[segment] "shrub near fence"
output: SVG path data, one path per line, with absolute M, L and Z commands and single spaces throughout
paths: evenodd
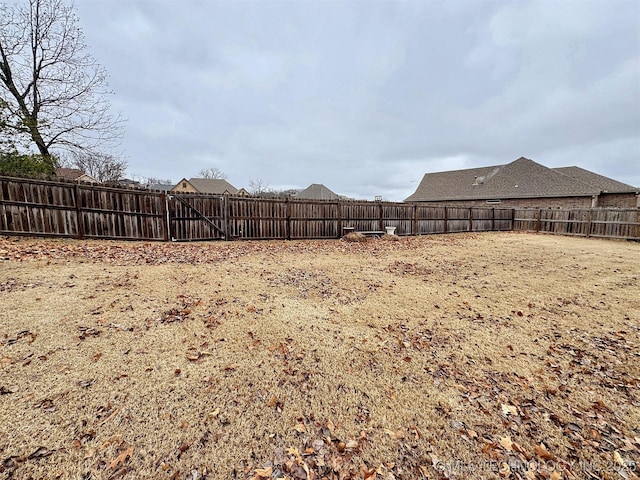
M 0 177 L 0 233 L 81 238 L 175 241 L 215 240 L 236 238 L 247 239 L 313 239 L 341 237 L 346 226 L 359 231 L 384 231 L 386 226 L 396 227 L 397 235 L 422 235 L 442 233 L 519 230 L 591 237 L 640 240 L 639 210 L 589 209 L 567 210 L 530 210 L 524 209 L 433 206 L 386 202 L 305 200 L 299 199 L 271 199 L 191 194 L 177 194 L 91 185 Z

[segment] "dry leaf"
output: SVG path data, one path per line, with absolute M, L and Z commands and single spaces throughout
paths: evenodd
M 534 446 L 534 451 L 536 455 L 540 458 L 544 460 L 551 460 L 553 457 L 549 452 L 546 447 L 542 442 L 540 445 L 538 445 Z
M 515 416 L 519 415 L 518 414 L 517 407 L 515 406 L 503 404 L 501 406 L 503 415 L 506 416 L 510 415 Z
M 357 449 L 359 445 L 357 441 L 355 440 L 348 440 L 346 443 L 346 448 L 350 450 L 352 450 Z
M 272 467 L 267 467 L 265 468 L 259 468 L 255 470 L 255 474 L 259 477 L 264 478 L 270 478 L 272 475 Z
M 501 437 L 500 439 L 500 443 L 506 450 L 511 451 L 513 450 L 513 443 L 509 435 L 505 437 Z
M 525 450 L 519 445 L 515 442 L 512 442 L 512 449 L 517 452 L 525 455 L 525 457 L 527 456 Z
M 376 469 L 374 468 L 367 469 L 365 466 L 361 467 L 361 473 L 363 476 L 364 480 L 372 479 L 370 480 L 372 480 L 376 478 L 377 474 Z
M 120 465 L 124 465 L 125 461 L 132 456 L 132 455 L 134 448 L 135 447 L 131 446 L 129 448 L 124 451 L 119 455 L 111 462 L 109 464 L 107 468 L 108 470 L 112 470 L 116 468 Z

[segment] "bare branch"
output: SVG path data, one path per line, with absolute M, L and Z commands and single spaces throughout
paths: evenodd
M 199 175 L 201 178 L 212 179 L 227 179 L 227 175 L 221 170 L 216 167 L 211 167 L 200 170 Z
M 0 125 L 0 137 L 19 134 L 26 138 L 44 155 L 50 155 L 52 150 L 59 149 L 71 152 L 105 150 L 117 145 L 122 135 L 122 117 L 110 113 L 109 92 L 106 71 L 86 51 L 87 47 L 73 7 L 65 4 L 63 0 L 28 0 L 27 4 L 10 5 L 0 4 L 0 99 L 6 104 L 2 111 L 7 120 Z
M 261 179 L 249 180 L 249 190 L 252 195 L 259 195 L 270 192 L 269 185 L 268 183 Z
M 77 168 L 99 181 L 104 183 L 115 182 L 124 177 L 127 167 L 127 161 L 111 155 L 95 152 L 73 152 L 64 158 L 63 162 L 65 165 Z

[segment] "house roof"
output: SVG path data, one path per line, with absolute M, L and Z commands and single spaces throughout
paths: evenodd
M 167 192 L 171 190 L 174 186 L 175 185 L 165 184 L 150 184 L 146 187 L 151 190 L 156 190 L 165 191 Z
M 636 192 L 640 189 L 613 179 L 595 173 L 576 166 L 569 166 L 571 167 L 552 168 L 555 170 L 581 182 L 591 185 L 606 193 L 623 193 Z
M 82 171 L 81 169 L 73 168 L 68 168 L 63 167 L 57 168 L 55 170 L 56 177 L 67 180 L 76 181 L 82 181 L 87 182 L 100 183 L 96 179 Z
M 85 174 L 82 170 L 75 168 L 56 168 L 55 173 L 58 178 L 62 178 L 68 180 L 75 180 Z
M 415 193 L 404 201 L 488 200 L 493 199 L 586 196 L 598 195 L 603 189 L 591 183 L 587 183 L 555 169 L 548 168 L 529 159 L 522 157 L 513 162 L 503 165 L 425 174 Z
M 322 184 L 311 184 L 310 186 L 300 192 L 295 196 L 298 198 L 307 199 L 330 200 L 336 200 L 341 197 Z
M 234 196 L 239 190 L 224 179 L 189 178 L 188 182 L 200 193 L 215 194 L 223 194 L 226 192 Z M 182 183 L 185 179 L 182 179 L 178 184 Z

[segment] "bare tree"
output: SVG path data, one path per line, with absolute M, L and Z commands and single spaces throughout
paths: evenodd
M 77 168 L 99 181 L 104 183 L 115 182 L 123 178 L 128 165 L 126 160 L 120 159 L 114 156 L 105 154 L 85 152 L 73 152 L 64 158 L 63 163 L 66 166 Z
M 135 174 L 131 176 L 132 179 L 137 181 L 141 184 L 146 186 L 155 185 L 173 185 L 174 183 L 172 179 L 166 178 L 150 177 L 138 174 Z
M 259 195 L 270 192 L 268 183 L 261 179 L 249 180 L 249 192 L 253 195 Z
M 0 135 L 25 138 L 31 146 L 35 146 L 41 155 L 48 158 L 54 148 L 69 151 L 93 151 L 110 147 L 118 142 L 122 134 L 122 121 L 120 117 L 111 115 L 109 111 L 107 73 L 86 51 L 87 47 L 72 6 L 65 5 L 62 0 L 28 0 L 27 2 L 13 5 L 0 4 L 0 98 L 3 102 L 6 116 Z
M 206 168 L 199 171 L 200 178 L 211 179 L 227 179 L 227 175 L 222 171 L 216 167 L 212 167 L 210 168 Z
M 9 118 L 9 114 L 8 103 L 1 98 L 0 99 L 0 154 L 8 154 L 17 151 L 16 144 L 17 139 L 13 136 L 8 134 L 3 134 L 3 132 L 8 132 Z

